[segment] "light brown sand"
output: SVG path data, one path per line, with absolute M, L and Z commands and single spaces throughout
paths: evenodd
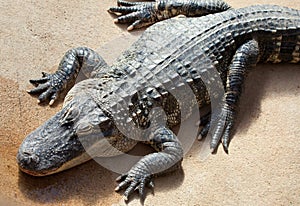
M 37 105 L 35 99 L 26 94 L 25 90 L 31 88 L 28 79 L 39 77 L 41 71 L 53 72 L 65 52 L 72 47 L 85 46 L 104 51 L 102 46 L 128 32 L 124 28 L 113 24 L 113 18 L 105 11 L 109 6 L 116 5 L 114 0 L 85 1 L 81 0 L 73 1 L 62 0 L 42 1 L 8 1 L 0 0 L 0 63 L 0 161 L 0 205 L 14 204 L 25 205 L 100 205 L 125 204 L 121 201 L 121 195 L 112 191 L 116 185 L 114 181 L 117 175 L 105 169 L 93 161 L 59 174 L 42 178 L 30 177 L 19 172 L 15 158 L 18 147 L 26 135 L 59 110 L 60 106 L 52 108 Z M 260 65 L 252 72 L 247 80 L 245 91 L 242 99 L 236 134 L 230 146 L 230 154 L 226 155 L 220 150 L 217 155 L 210 156 L 206 161 L 199 161 L 199 144 L 197 141 L 183 161 L 183 172 L 178 172 L 156 179 L 155 195 L 149 194 L 144 205 L 300 205 L 300 151 L 299 147 L 300 129 L 300 73 L 299 66 L 283 65 Z M 258 3 L 278 4 L 300 9 L 300 1 L 260 0 L 251 1 L 241 0 L 230 0 L 227 2 L 236 8 Z M 109 47 L 105 47 L 108 56 L 118 53 L 118 47 L 109 53 Z M 136 205 L 140 201 L 135 198 L 129 205 Z M 129 35 L 137 35 L 137 31 Z

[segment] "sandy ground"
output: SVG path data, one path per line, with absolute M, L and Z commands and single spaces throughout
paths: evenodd
M 19 172 L 15 157 L 19 146 L 24 137 L 60 109 L 60 105 L 52 107 L 36 105 L 36 99 L 26 94 L 25 90 L 31 88 L 28 79 L 39 77 L 41 71 L 53 72 L 65 52 L 72 47 L 87 46 L 103 52 L 112 60 L 111 56 L 120 52 L 119 46 L 128 47 L 113 42 L 128 32 L 124 28 L 113 24 L 113 18 L 105 11 L 109 6 L 116 5 L 114 0 L 85 1 L 81 0 L 73 1 L 62 0 L 42 1 L 18 0 L 14 1 L 0 0 L 0 63 L 0 161 L 0 205 L 83 205 L 101 205 L 124 204 L 120 194 L 114 192 L 116 174 L 102 167 L 93 161 L 59 174 L 41 178 L 34 178 Z M 184 159 L 182 170 L 155 180 L 156 186 L 154 195 L 149 193 L 144 205 L 300 205 L 300 151 L 299 147 L 300 127 L 300 74 L 299 65 L 259 65 L 249 76 L 241 103 L 240 114 L 238 118 L 237 131 L 230 146 L 230 154 L 226 155 L 220 150 L 217 155 L 212 155 L 204 161 L 199 160 L 199 143 L 198 141 Z M 300 9 L 300 2 L 291 0 L 282 1 L 278 0 L 268 1 L 228 0 L 233 7 L 241 7 L 258 3 L 268 3 L 284 5 Z M 139 204 L 139 199 L 134 199 L 129 205 Z M 115 46 L 102 46 L 108 43 Z M 128 34 L 136 36 L 138 32 Z

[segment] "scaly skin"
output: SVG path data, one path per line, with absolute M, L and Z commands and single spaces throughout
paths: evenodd
M 32 81 L 38 87 L 29 93 L 40 93 L 39 101 L 50 100 L 51 105 L 61 92 L 75 80 L 80 70 L 89 78 L 75 85 L 67 94 L 63 109 L 26 137 L 20 148 L 17 156 L 20 169 L 30 174 L 39 176 L 52 174 L 74 166 L 88 160 L 84 149 L 92 149 L 97 142 L 104 146 L 107 141 L 111 146 L 99 152 L 111 154 L 128 151 L 141 141 L 154 147 L 157 152 L 145 156 L 130 170 L 119 178 L 120 183 L 116 190 L 125 189 L 124 195 L 126 200 L 137 189 L 142 198 L 145 194 L 144 189 L 146 185 L 153 186 L 152 177 L 179 163 L 183 157 L 182 145 L 171 129 L 192 114 L 192 107 L 202 107 L 216 100 L 220 100 L 218 104 L 219 108 L 212 113 L 210 123 L 207 115 L 204 119 L 207 123 L 200 134 L 205 136 L 211 126 L 211 149 L 215 150 L 221 141 L 226 152 L 227 152 L 242 86 L 248 70 L 259 62 L 290 62 L 300 64 L 300 11 L 282 7 L 263 5 L 234 10 L 222 11 L 230 8 L 222 1 L 189 1 L 173 0 L 142 3 L 119 2 L 120 7 L 110 9 L 110 12 L 119 12 L 126 15 L 118 18 L 119 23 L 133 23 L 131 29 L 150 24 L 180 14 L 188 16 L 197 16 L 212 12 L 224 11 L 223 12 L 198 18 L 174 18 L 152 25 L 110 68 L 97 53 L 87 48 L 77 48 L 67 52 L 56 73 L 47 75 L 41 79 Z M 218 78 L 222 81 L 217 87 L 224 90 L 222 94 L 209 91 L 215 85 Z M 151 113 L 155 107 L 163 108 L 166 116 L 161 116 L 159 112 Z M 187 85 L 193 92 L 195 99 L 189 99 Z M 186 104 L 179 106 L 178 99 L 184 99 Z M 213 70 L 218 71 L 217 76 L 209 76 Z M 161 124 L 160 119 L 166 120 L 166 124 Z M 83 148 L 83 143 L 88 146 Z
M 118 0 L 118 7 L 111 7 L 107 12 L 113 13 L 117 13 L 124 14 L 115 19 L 115 23 L 132 23 L 128 28 L 129 31 L 135 29 L 147 26 L 163 20 L 168 19 L 174 17 L 178 15 L 184 15 L 187 17 L 197 17 L 205 15 L 224 11 L 230 9 L 230 7 L 227 3 L 223 1 L 213 0 L 178 0 L 174 1 L 166 0 L 160 0 L 153 2 L 129 2 L 121 0 Z

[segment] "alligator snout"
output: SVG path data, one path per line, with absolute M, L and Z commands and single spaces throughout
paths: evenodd
M 28 151 L 19 151 L 17 158 L 20 168 L 26 170 L 34 170 L 39 162 L 39 157 L 35 154 L 32 153 Z

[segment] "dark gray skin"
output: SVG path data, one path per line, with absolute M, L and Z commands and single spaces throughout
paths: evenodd
M 50 171 L 56 171 L 65 161 L 69 161 L 74 158 L 85 152 L 83 147 L 78 139 L 77 134 L 74 128 L 69 126 L 68 123 L 64 123 L 63 117 L 68 111 L 69 107 L 65 107 L 59 112 L 36 130 L 29 134 L 27 138 L 28 141 L 24 141 L 20 150 L 17 157 L 19 162 L 19 166 L 26 172 L 32 175 L 41 176 L 46 175 L 53 172 Z M 85 111 L 83 109 L 78 116 L 78 118 L 85 116 L 87 114 L 81 114 Z M 39 131 L 43 131 L 48 132 L 41 135 Z
M 22 171 L 35 176 L 44 176 L 64 170 L 82 163 L 90 159 L 89 155 L 86 155 L 86 151 L 82 144 L 85 138 L 89 138 L 90 145 L 104 137 L 103 133 L 108 136 L 113 136 L 114 129 L 108 118 L 106 116 L 92 99 L 87 96 L 75 97 L 71 102 L 55 115 L 26 137 L 19 150 L 17 158 Z M 82 159 L 71 163 L 71 161 L 82 156 Z M 67 165 L 64 163 L 69 162 Z
M 178 104 L 168 88 L 182 89 L 179 80 L 183 80 L 193 91 L 197 101 L 189 101 L 188 107 L 197 105 L 201 108 L 214 100 L 208 96 L 207 86 L 202 79 L 212 69 L 216 69 L 225 92 L 221 98 L 219 113 L 211 115 L 211 121 L 204 125 L 201 135 L 206 135 L 210 127 L 215 128 L 211 138 L 211 149 L 215 151 L 220 141 L 227 152 L 236 113 L 236 110 L 244 81 L 248 70 L 259 62 L 290 62 L 300 64 L 300 13 L 296 10 L 275 6 L 254 6 L 237 10 L 221 11 L 229 9 L 228 5 L 220 1 L 177 1 L 161 1 L 144 3 L 132 3 L 119 1 L 120 8 L 111 8 L 110 12 L 119 12 L 125 15 L 118 18 L 118 23 L 133 23 L 129 29 L 138 28 L 180 14 L 195 16 L 207 14 L 208 10 L 214 13 L 218 11 L 222 13 L 196 18 L 182 18 L 166 20 L 147 29 L 140 39 L 109 68 L 98 54 L 87 48 L 79 48 L 71 50 L 64 57 L 57 72 L 32 81 L 38 87 L 28 92 L 34 94 L 39 94 L 39 102 L 48 101 L 51 105 L 63 90 L 74 81 L 80 70 L 89 78 L 75 85 L 67 95 L 63 109 L 26 138 L 19 149 L 18 160 L 21 170 L 33 175 L 48 175 L 84 162 L 90 158 L 78 158 L 84 156 L 82 141 L 92 146 L 96 142 L 105 139 L 122 152 L 127 152 L 139 141 L 149 144 L 157 151 L 145 156 L 125 174 L 117 178 L 120 182 L 116 190 L 125 189 L 124 195 L 126 200 L 136 189 L 143 199 L 145 186 L 153 187 L 152 176 L 168 169 L 183 159 L 183 151 L 181 143 L 171 129 L 182 121 L 179 117 L 189 118 L 191 112 L 180 112 Z M 154 119 L 149 117 L 149 112 L 155 107 L 161 107 L 166 112 L 167 125 L 161 125 Z M 121 127 L 130 128 L 132 136 L 127 137 L 119 130 Z M 130 102 L 124 110 L 129 110 L 129 116 L 125 115 L 118 106 L 124 103 Z M 150 84 L 139 89 L 137 82 L 143 81 Z M 187 98 L 184 91 L 180 89 L 183 99 Z M 149 71 L 155 74 L 154 79 L 149 75 Z M 137 73 L 142 75 L 142 79 L 137 78 Z M 116 116 L 123 121 L 117 121 Z M 159 81 L 154 81 L 156 77 Z M 60 158 L 55 158 L 60 154 Z

